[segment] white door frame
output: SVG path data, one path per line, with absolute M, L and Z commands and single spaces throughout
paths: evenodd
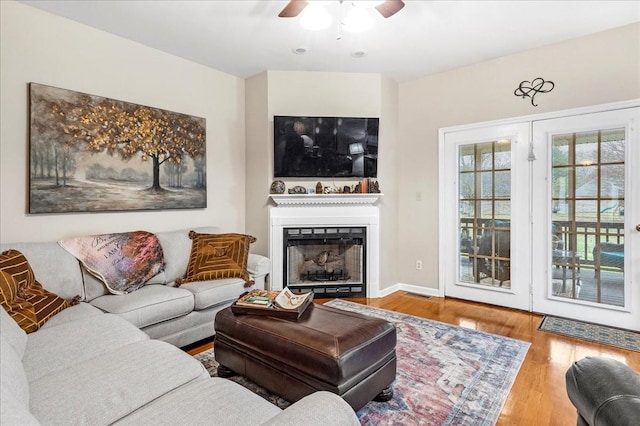
M 633 100 L 520 117 L 444 128 L 439 129 L 439 215 L 440 219 L 439 246 L 439 295 L 444 296 L 450 295 L 448 289 L 455 284 L 457 269 L 458 244 L 454 236 L 458 235 L 458 215 L 456 211 L 457 201 L 457 188 L 452 180 L 451 164 L 446 155 L 451 155 L 451 148 L 446 145 L 445 136 L 452 133 L 479 129 L 496 126 L 509 126 L 527 123 L 530 129 L 535 121 L 621 109 L 640 107 L 640 99 Z M 532 210 L 534 190 L 532 176 L 533 166 L 529 163 L 529 188 L 527 205 L 529 209 L 529 217 L 527 230 L 518 231 L 521 237 L 526 236 L 530 243 L 528 253 L 529 264 L 534 265 L 534 254 L 533 214 Z M 528 272 L 529 292 L 529 301 L 528 306 L 519 308 L 525 310 L 536 310 L 532 298 L 533 271 L 530 267 Z M 629 299 L 630 309 L 640 316 L 640 290 L 635 290 L 636 295 Z M 625 260 L 628 264 L 632 262 L 640 265 L 640 247 L 636 247 L 628 256 L 625 252 Z M 633 203 L 632 211 L 640 213 L 640 197 L 633 197 L 631 189 L 627 193 L 627 204 Z M 626 235 L 635 231 L 636 222 L 640 224 L 640 217 L 628 219 Z M 636 171 L 634 177 L 629 176 L 629 182 L 633 181 L 636 194 L 640 191 L 639 177 L 640 171 Z M 634 277 L 630 275 L 628 279 L 637 286 L 640 282 L 640 274 L 637 270 Z M 533 144 L 531 130 L 528 136 L 527 145 Z M 502 301 L 494 299 L 484 303 L 497 304 Z M 640 326 L 635 323 L 635 330 Z M 457 174 L 457 165 L 454 170 Z M 520 258 L 525 255 L 521 253 Z

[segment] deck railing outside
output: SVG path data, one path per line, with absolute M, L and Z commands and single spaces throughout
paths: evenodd
M 555 229 L 555 234 L 562 243 L 563 250 L 570 250 L 576 253 L 580 257 L 582 266 L 590 269 L 594 269 L 594 257 L 593 250 L 598 242 L 606 242 L 620 244 L 624 244 L 624 223 L 620 222 L 610 222 L 564 221 L 554 221 Z M 473 236 L 478 237 L 482 234 L 486 223 L 493 219 L 465 218 L 460 218 L 461 234 L 463 237 L 460 243 L 462 252 L 467 254 Z M 601 239 L 596 239 L 599 234 Z M 602 269 L 608 269 L 604 265 Z

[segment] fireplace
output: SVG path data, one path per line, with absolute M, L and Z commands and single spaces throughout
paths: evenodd
M 270 197 L 274 204 L 270 208 L 270 230 L 269 255 L 272 261 L 272 269 L 269 279 L 269 289 L 280 290 L 287 286 L 296 291 L 314 291 L 317 298 L 348 297 L 379 297 L 379 209 L 375 204 L 382 194 L 272 194 Z
M 313 291 L 317 297 L 366 297 L 366 227 L 321 227 L 296 227 L 283 229 L 283 283 L 294 291 Z

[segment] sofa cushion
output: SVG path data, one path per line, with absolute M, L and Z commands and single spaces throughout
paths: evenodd
M 21 328 L 18 325 L 9 315 L 4 308 L 0 307 L 0 334 L 6 343 L 10 345 L 17 354 L 20 359 L 23 357 L 27 343 L 27 333 Z
M 1 388 L 0 393 L 14 396 L 17 403 L 28 407 L 30 398 L 29 390 L 29 386 L 25 370 L 22 365 L 22 361 L 12 346 L 3 335 L 0 335 L 0 378 Z M 0 412 L 5 408 L 2 406 Z
M 188 235 L 189 231 L 187 228 L 182 230 L 159 232 L 156 234 L 163 248 L 166 261 L 165 275 L 166 283 L 172 283 L 177 279 L 184 277 L 189 260 L 192 242 Z M 212 233 L 217 232 L 217 228 L 213 227 L 199 227 L 194 229 L 196 232 L 207 233 Z
M 26 351 L 22 361 L 28 380 L 32 382 L 47 374 L 67 368 L 71 368 L 78 363 L 132 343 L 150 339 L 145 333 L 127 321 L 116 315 L 102 314 L 98 316 L 91 316 L 80 321 L 67 322 L 54 327 L 44 328 L 35 333 L 29 334 Z
M 105 284 L 93 275 L 83 266 L 81 266 L 81 271 L 84 285 L 85 299 L 88 302 L 98 297 L 112 293 L 107 288 Z M 166 284 L 167 282 L 165 271 L 162 271 L 148 280 L 144 285 L 157 284 Z
M 189 238 L 193 241 L 185 277 L 175 281 L 177 285 L 195 281 L 202 281 L 229 278 L 240 278 L 245 280 L 247 287 L 253 284 L 247 269 L 247 262 L 250 244 L 256 241 L 255 237 L 249 235 L 229 233 L 225 234 L 205 234 L 189 231 Z
M 138 425 L 185 424 L 185 413 L 189 413 L 188 423 L 198 425 L 212 424 L 233 426 L 238 425 L 258 425 L 270 418 L 279 414 L 282 410 L 252 392 L 232 381 L 220 378 L 210 378 L 210 379 L 194 381 L 158 399 L 119 421 L 117 425 Z M 298 419 L 298 424 L 304 424 L 303 419 Z
M 164 270 L 165 265 L 164 256 L 161 244 L 154 234 L 144 231 L 132 231 L 134 232 L 116 233 L 78 237 L 61 240 L 58 243 L 70 253 L 80 260 L 87 270 L 104 282 L 109 291 L 114 294 L 125 294 L 135 291 L 160 272 Z
M 0 407 L 2 408 L 0 411 L 0 424 L 5 425 L 34 426 L 41 426 L 41 423 L 37 421 L 29 411 L 28 404 L 22 404 L 16 400 L 16 398 L 6 392 L 0 392 Z
M 80 303 L 63 310 L 47 321 L 40 329 L 41 330 L 60 325 L 65 323 L 79 320 L 84 321 L 87 317 L 106 315 L 103 311 L 85 302 L 80 302 Z
M 0 244 L 0 250 L 4 251 L 10 249 L 14 249 L 20 251 L 29 261 L 30 266 L 45 288 L 65 299 L 70 299 L 78 295 L 84 297 L 81 273 L 78 260 L 57 244 L 57 242 L 29 242 L 27 243 L 22 243 Z
M 148 403 L 189 382 L 210 377 L 201 363 L 174 346 L 157 340 L 146 340 L 123 346 L 107 353 L 78 363 L 71 368 L 57 371 L 46 375 L 30 383 L 31 389 L 31 412 L 42 424 L 84 424 L 88 425 L 111 424 Z
M 124 295 L 107 295 L 96 298 L 89 303 L 106 312 L 118 315 L 140 328 L 189 314 L 194 308 L 194 298 L 192 293 L 187 290 L 163 285 L 147 285 L 134 292 Z
M 51 317 L 62 310 L 70 306 L 66 300 L 47 290 L 38 282 L 25 256 L 19 250 L 11 249 L 0 254 L 0 291 L 2 295 L 0 301 L 7 312 L 18 324 L 22 328 L 28 333 L 35 331 Z
M 179 289 L 185 289 L 193 293 L 195 304 L 194 310 L 203 310 L 213 306 L 220 305 L 236 300 L 245 290 L 244 286 L 245 282 L 242 279 L 234 278 L 224 279 L 208 281 L 200 281 L 183 284 Z

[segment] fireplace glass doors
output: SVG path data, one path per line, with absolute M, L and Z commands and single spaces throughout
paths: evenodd
M 314 291 L 317 297 L 366 297 L 366 227 L 297 227 L 295 228 L 285 228 L 283 238 L 284 259 L 283 272 L 284 284 L 294 291 Z

